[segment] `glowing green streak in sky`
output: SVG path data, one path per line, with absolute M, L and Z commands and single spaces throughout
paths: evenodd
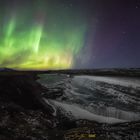
M 60 8 L 56 5 L 46 7 L 46 10 L 42 12 L 34 19 L 34 16 L 31 16 L 34 20 L 30 20 L 26 14 L 19 12 L 19 15 L 10 17 L 8 21 L 4 22 L 4 32 L 0 32 L 1 35 L 0 40 L 0 67 L 4 67 L 20 69 L 67 69 L 72 67 L 74 63 L 74 57 L 79 54 L 80 50 L 84 45 L 84 36 L 87 28 L 85 20 L 78 12 L 74 11 L 74 9 Z M 39 19 L 43 12 L 48 13 L 44 20 Z M 30 9 L 28 9 L 29 16 L 37 12 L 33 10 L 30 15 Z
M 5 35 L 4 43 L 5 41 L 5 46 L 7 47 L 11 47 L 13 43 L 13 41 L 12 36 L 16 26 L 16 22 L 14 18 L 12 17 L 9 23 L 7 24 L 5 33 L 4 37 Z
M 40 25 L 36 26 L 38 27 L 33 28 L 30 34 L 30 39 L 29 43 L 30 41 L 29 46 L 33 46 L 33 49 L 35 53 L 38 53 L 41 39 L 42 35 L 42 26 Z
M 7 38 L 9 38 L 12 34 L 16 26 L 15 20 L 16 19 L 12 18 L 7 26 L 6 35 Z

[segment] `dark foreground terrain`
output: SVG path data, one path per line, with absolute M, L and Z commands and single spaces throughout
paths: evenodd
M 75 119 L 69 116 L 65 110 L 60 109 L 60 106 L 55 108 L 49 101 L 55 101 L 53 100 L 64 102 L 65 106 L 66 102 L 73 103 L 75 100 L 68 101 L 69 96 L 66 97 L 64 89 L 59 87 L 53 89 L 39 82 L 37 82 L 40 78 L 36 72 L 12 72 L 8 70 L 8 72 L 2 71 L 0 75 L 0 140 L 92 140 L 139 140 L 140 138 L 140 123 L 139 118 L 135 117 L 136 120 L 126 121 L 119 122 L 120 118 L 127 119 L 126 115 L 121 115 L 117 117 L 117 123 L 108 123 L 95 121 L 94 119 L 78 118 Z M 128 104 L 135 113 L 139 115 L 139 109 L 138 102 L 140 97 L 138 93 L 140 89 L 138 87 L 134 90 L 127 88 L 127 90 L 121 87 L 121 91 L 125 92 L 126 95 L 128 91 L 138 92 L 136 93 L 137 98 L 129 104 L 125 102 L 126 107 Z M 127 75 L 131 77 L 139 77 L 139 70 L 135 71 L 130 70 L 127 74 L 127 70 L 125 71 L 120 71 L 117 73 L 122 73 L 123 77 Z M 105 93 L 107 93 L 106 88 L 110 87 L 106 84 L 101 83 L 101 91 L 97 88 L 98 94 L 105 89 Z M 77 71 L 70 71 L 70 73 L 65 71 L 61 71 L 60 74 L 72 74 L 77 75 Z M 115 90 L 118 86 L 110 86 Z M 106 106 L 113 105 L 108 103 Z M 80 98 L 80 104 L 83 98 Z M 98 74 L 93 72 L 93 74 L 98 75 L 100 72 Z M 69 87 L 67 90 L 71 90 Z M 107 73 L 105 71 L 105 76 Z M 84 106 L 86 104 L 83 102 Z M 103 74 L 103 70 L 101 73 Z M 63 96 L 63 98 L 59 99 Z M 126 109 L 124 105 L 124 109 Z

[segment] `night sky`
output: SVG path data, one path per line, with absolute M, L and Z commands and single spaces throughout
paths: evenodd
M 71 69 L 80 68 L 84 69 L 99 68 L 129 68 L 140 67 L 140 0 L 0 0 L 0 67 L 4 67 L 18 69 L 28 69 L 26 70 L 35 69 L 43 70 L 52 69 Z

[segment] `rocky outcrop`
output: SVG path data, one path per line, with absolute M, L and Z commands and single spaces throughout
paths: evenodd
M 30 109 L 37 109 L 46 110 L 46 111 L 51 114 L 52 109 L 51 111 L 50 106 L 48 109 L 47 107 L 43 100 L 42 101 L 41 94 L 43 90 L 44 93 L 45 89 L 46 89 L 47 92 L 47 89 L 37 82 L 36 81 L 38 77 L 33 74 L 26 74 L 22 75 L 14 75 L 0 76 L 0 98 L 7 101 L 12 101 L 17 104 L 23 107 L 23 108 Z

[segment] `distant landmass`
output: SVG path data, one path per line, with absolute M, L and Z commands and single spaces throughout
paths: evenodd
M 54 73 L 61 74 L 78 75 L 101 75 L 99 76 L 103 75 L 118 76 L 134 76 L 139 77 L 140 75 L 140 68 L 112 68 L 96 69 L 76 69 L 60 70 L 62 69 L 58 70 L 20 70 L 5 68 L 0 68 L 0 75 L 3 74 L 25 74 L 29 73 L 40 74 L 46 74 L 44 73 L 52 74 L 56 74 Z

